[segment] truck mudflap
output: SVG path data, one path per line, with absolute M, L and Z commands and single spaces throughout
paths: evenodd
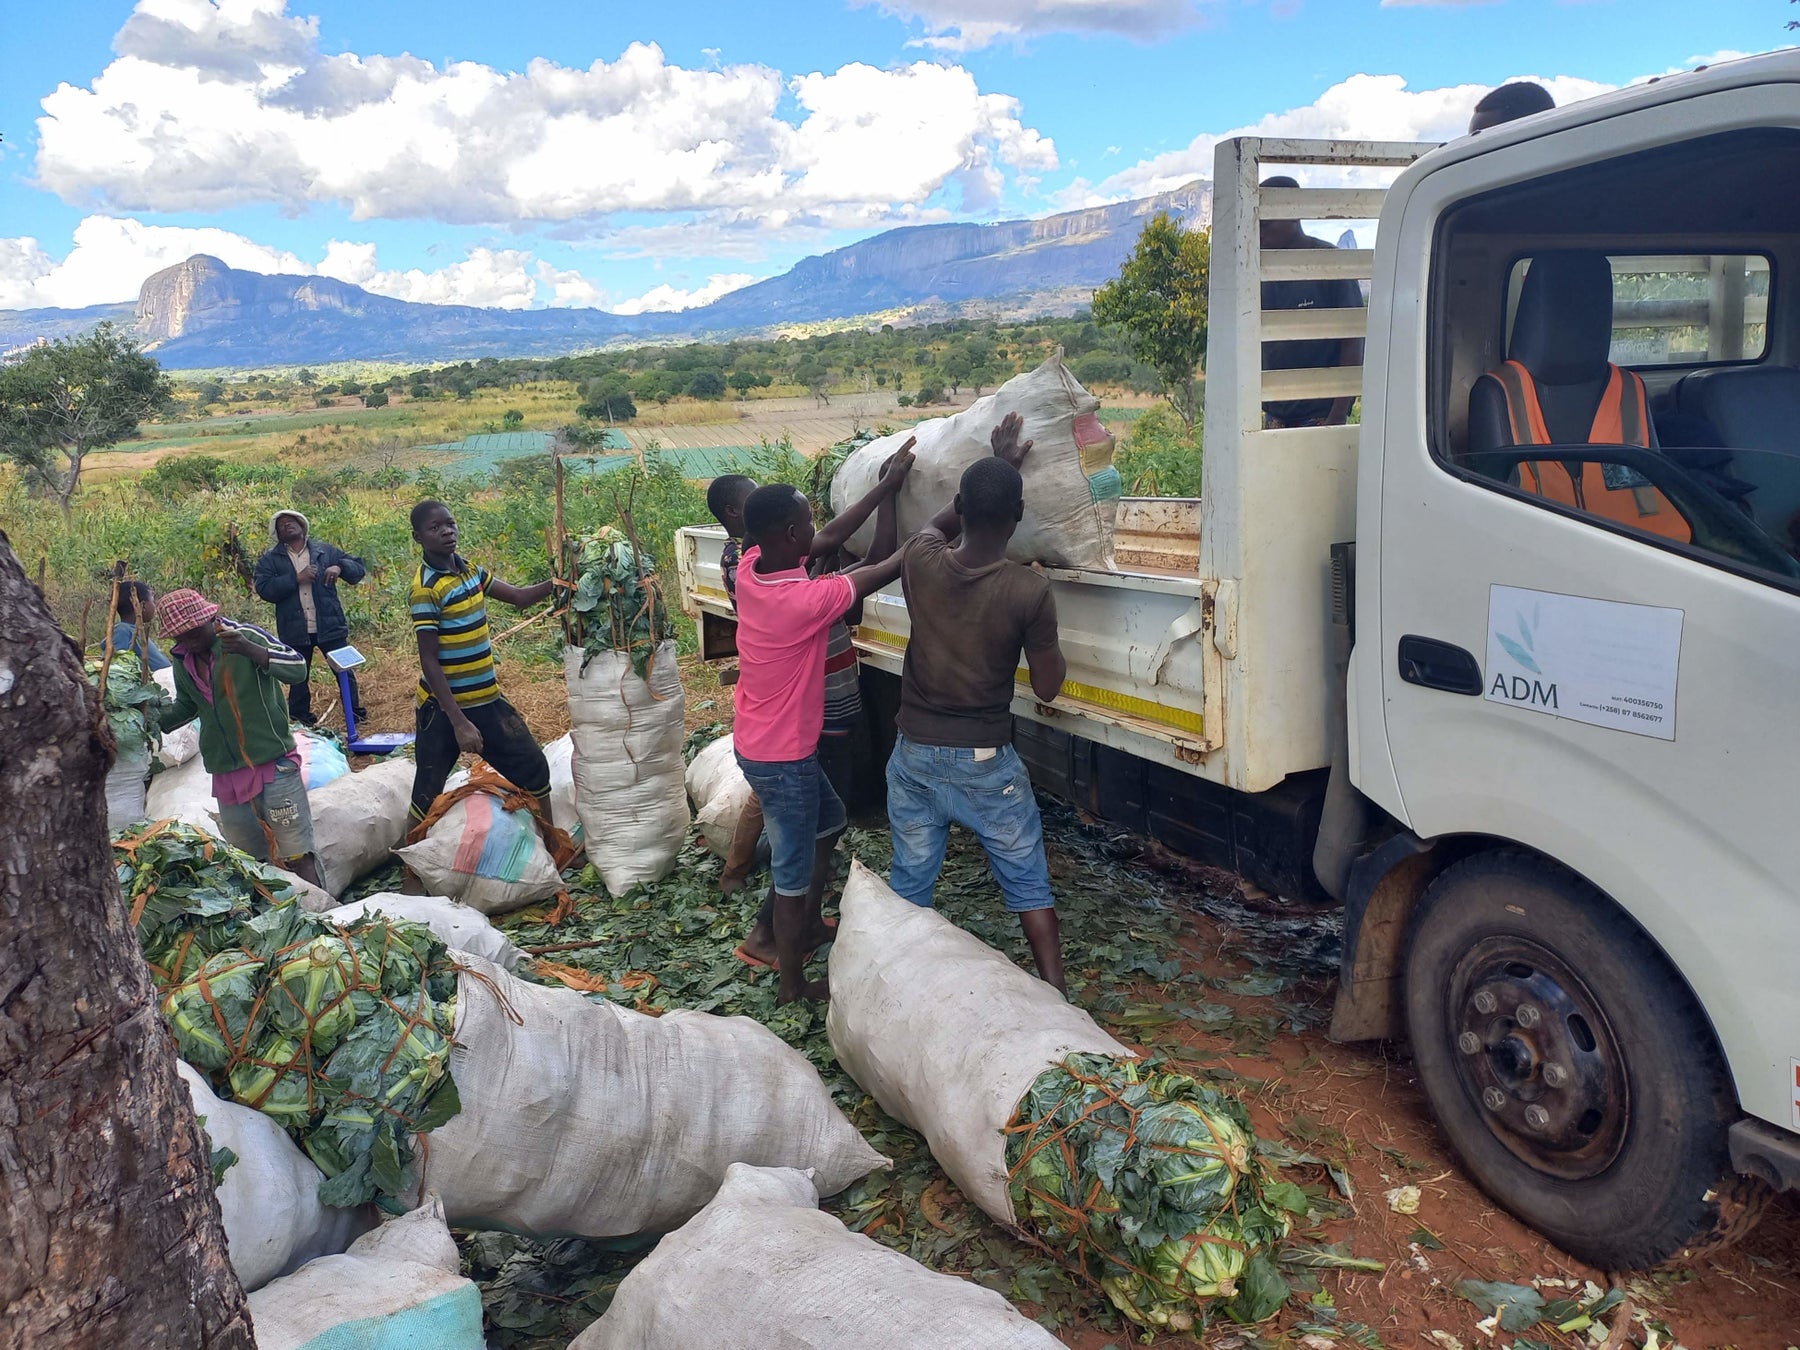
M 1342 1043 L 1402 1037 L 1405 1027 L 1402 985 L 1408 923 L 1418 898 L 1442 864 L 1429 843 L 1406 831 L 1385 840 L 1352 864 L 1345 901 L 1344 930 L 1339 982 L 1329 1033 L 1331 1040 Z

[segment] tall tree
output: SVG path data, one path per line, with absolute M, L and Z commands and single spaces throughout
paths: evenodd
M 173 1350 L 252 1350 L 254 1342 L 244 1295 L 230 1264 L 209 1159 L 115 876 L 102 791 L 112 747 L 75 643 L 63 633 L 0 534 L 0 746 L 0 983 L 0 1251 L 0 1348 L 40 1350 L 111 1345 Z
M 54 492 L 68 513 L 88 453 L 133 435 L 139 423 L 169 402 L 173 386 L 158 363 L 108 321 L 87 335 L 34 346 L 16 358 L 0 364 L 0 451 L 20 466 L 30 482 Z
M 1157 370 L 1165 395 L 1190 428 L 1200 411 L 1194 375 L 1206 355 L 1210 232 L 1186 230 L 1165 211 L 1148 221 L 1130 257 L 1123 264 L 1120 276 L 1095 291 L 1092 312 L 1096 323 L 1120 328 L 1134 357 Z

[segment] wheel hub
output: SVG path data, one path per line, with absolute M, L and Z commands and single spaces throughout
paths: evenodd
M 1623 1058 L 1609 1023 L 1589 991 L 1558 956 L 1528 939 L 1509 935 L 1479 941 L 1458 964 L 1447 989 L 1459 1078 L 1491 1132 L 1513 1153 L 1538 1170 L 1567 1179 L 1590 1178 L 1608 1167 L 1623 1147 L 1631 1106 Z

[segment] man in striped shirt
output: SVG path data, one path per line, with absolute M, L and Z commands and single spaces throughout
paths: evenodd
M 537 797 L 542 818 L 549 820 L 550 775 L 546 757 L 518 712 L 501 696 L 497 683 L 486 608 L 487 596 L 519 608 L 535 605 L 551 594 L 552 580 L 521 587 L 504 582 L 457 553 L 458 529 L 449 508 L 430 498 L 417 504 L 411 513 L 412 534 L 424 553 L 411 588 L 410 607 L 421 663 L 416 716 L 416 771 L 410 811 L 414 824 L 424 821 L 462 752 L 481 756 L 518 789 Z

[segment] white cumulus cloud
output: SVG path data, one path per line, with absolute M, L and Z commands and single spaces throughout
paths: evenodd
M 883 11 L 909 21 L 921 21 L 926 33 L 916 44 L 955 51 L 978 49 L 1001 39 L 1017 39 L 1055 32 L 1106 33 L 1147 40 L 1164 37 L 1197 23 L 1202 15 L 1199 0 L 852 0 L 858 5 L 877 4 Z
M 1330 87 L 1309 105 L 1267 115 L 1253 123 L 1216 133 L 1202 133 L 1183 148 L 1145 159 L 1094 184 L 1079 182 L 1059 197 L 1069 208 L 1127 199 L 1168 191 L 1199 178 L 1212 179 L 1215 147 L 1221 140 L 1243 135 L 1282 137 L 1442 142 L 1464 134 L 1475 103 L 1491 89 L 1486 83 L 1413 90 L 1400 75 L 1357 74 Z M 1572 76 L 1532 77 L 1547 88 L 1559 106 L 1609 91 L 1613 85 Z M 1309 181 L 1326 182 L 1326 176 L 1315 171 Z
M 234 267 L 265 273 L 310 273 L 316 270 L 291 253 L 268 247 L 224 229 L 148 225 L 134 220 L 91 215 L 77 225 L 68 254 L 56 260 L 33 237 L 0 238 L 0 308 L 81 307 L 136 299 L 142 281 L 151 274 L 200 253 L 209 254 Z
M 603 293 L 577 271 L 557 272 L 525 250 L 472 248 L 464 259 L 436 269 L 382 269 L 375 244 L 331 240 L 317 264 L 224 229 L 148 225 L 131 218 L 89 216 L 76 227 L 69 252 L 58 260 L 33 237 L 0 238 L 0 309 L 55 307 L 74 308 L 135 300 L 146 276 L 198 254 L 210 254 L 233 268 L 268 274 L 321 275 L 349 282 L 378 294 L 415 302 L 520 309 L 538 303 L 540 279 L 550 290 L 553 304 L 595 305 Z
M 702 287 L 685 291 L 663 283 L 640 296 L 611 306 L 613 313 L 630 316 L 646 313 L 677 312 L 708 304 L 757 280 L 755 276 L 748 274 L 713 274 Z
M 517 73 L 467 61 L 440 66 L 409 55 L 323 54 L 314 22 L 288 17 L 284 0 L 141 0 L 117 38 L 118 56 L 85 87 L 64 83 L 43 100 L 36 169 L 39 182 L 69 202 L 111 212 L 213 209 L 264 202 L 298 212 L 315 203 L 342 204 L 356 219 L 409 218 L 465 223 L 602 222 L 615 212 L 719 213 L 778 229 L 789 223 L 858 224 L 917 208 L 951 184 L 976 203 L 993 199 L 1009 170 L 1025 176 L 1056 166 L 1055 146 L 1022 121 L 1017 99 L 982 91 L 967 69 L 927 62 L 887 70 L 859 64 L 789 78 L 767 66 L 746 64 L 690 69 L 669 62 L 658 46 L 634 42 L 615 60 L 576 70 L 539 58 Z

